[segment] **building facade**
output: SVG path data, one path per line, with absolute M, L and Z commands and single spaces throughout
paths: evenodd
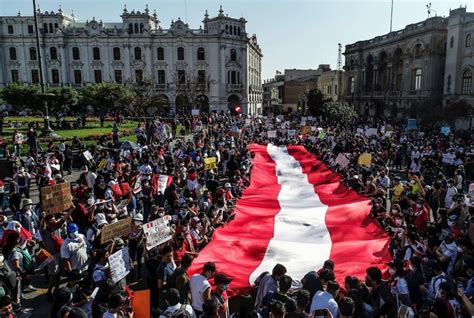
M 267 80 L 265 80 L 262 86 L 263 88 L 263 102 L 262 102 L 264 114 L 273 113 L 281 113 L 283 110 L 284 87 L 285 79 L 285 74 L 276 74 L 274 78 Z
M 343 71 L 337 70 L 330 70 L 330 69 L 321 73 L 318 79 L 318 90 L 323 94 L 325 99 L 329 99 L 333 101 L 338 101 L 342 100 L 345 92 L 344 87 L 345 82 L 344 77 L 345 75 Z
M 60 9 L 56 12 L 37 11 L 40 31 L 40 43 L 43 60 L 45 84 L 52 86 L 70 85 L 78 88 L 92 83 L 113 82 L 129 85 L 145 81 L 153 84 L 154 92 L 167 100 L 171 109 L 179 113 L 190 112 L 191 107 L 200 107 L 202 111 L 224 111 L 235 109 L 239 106 L 243 113 L 258 114 L 262 111 L 261 64 L 263 56 L 255 35 L 249 36 L 246 32 L 246 22 L 244 18 L 235 19 L 225 15 L 221 7 L 217 16 L 212 18 L 206 13 L 200 29 L 192 29 L 180 19 L 173 21 L 168 29 L 162 28 L 156 12 L 151 13 L 147 7 L 143 12 L 123 10 L 120 23 L 108 23 L 94 19 L 81 23 Z M 35 26 L 33 16 L 19 16 L 0 17 L 0 87 L 16 81 L 32 84 L 39 83 L 38 55 L 36 51 Z
M 411 107 L 431 99 L 434 102 L 442 102 L 442 91 L 445 69 L 446 44 L 448 20 L 441 17 L 433 17 L 419 23 L 407 25 L 403 30 L 396 31 L 370 39 L 346 45 L 344 54 L 345 58 L 346 83 L 345 84 L 346 100 L 355 106 L 356 110 L 361 114 L 371 115 L 404 116 Z

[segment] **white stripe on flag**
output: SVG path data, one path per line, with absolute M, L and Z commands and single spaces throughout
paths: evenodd
M 159 193 L 164 194 L 165 190 L 166 190 L 169 177 L 168 175 L 164 175 L 160 174 L 158 180 L 157 190 Z
M 250 285 L 264 271 L 271 272 L 273 267 L 278 263 L 285 265 L 290 276 L 295 280 L 299 280 L 310 271 L 315 271 L 322 267 L 325 260 L 329 259 L 332 245 L 331 238 L 325 223 L 325 218 L 328 207 L 321 202 L 314 190 L 313 185 L 309 183 L 307 175 L 303 173 L 300 163 L 288 154 L 287 147 L 278 147 L 268 143 L 267 151 L 276 164 L 276 175 L 281 188 L 278 198 L 280 206 L 280 212 L 275 216 L 274 235 L 270 241 L 263 260 L 250 276 Z

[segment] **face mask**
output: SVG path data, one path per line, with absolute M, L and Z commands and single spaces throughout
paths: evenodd
M 447 223 L 449 227 L 455 226 L 453 225 L 456 224 L 452 221 L 448 221 Z
M 366 184 L 369 185 L 371 184 L 371 181 L 367 181 Z
M 396 219 L 395 222 L 396 226 L 401 226 L 402 224 L 402 219 Z
M 89 198 L 87 201 L 87 205 L 89 206 L 93 206 L 95 201 L 93 197 Z
M 417 204 L 417 206 L 416 204 L 417 208 L 422 208 L 422 204 Z
M 69 238 L 74 239 L 76 239 L 78 236 L 78 232 L 76 231 L 77 232 L 73 232 L 68 234 Z
M 160 218 L 164 216 L 166 214 L 163 212 L 159 212 L 158 215 Z
M 395 210 L 390 211 L 393 213 L 391 214 L 394 214 L 399 213 L 397 212 L 399 211 Z
M 390 275 L 393 276 L 395 275 L 396 271 L 395 269 L 390 268 L 389 271 Z

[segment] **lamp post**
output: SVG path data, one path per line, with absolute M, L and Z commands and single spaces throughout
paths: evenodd
M 32 0 L 33 2 L 33 12 L 35 25 L 36 45 L 39 67 L 39 76 L 41 89 L 41 93 L 37 94 L 43 101 L 45 111 L 44 116 L 44 126 L 42 131 L 41 136 L 46 137 L 50 137 L 55 135 L 54 131 L 51 129 L 49 121 L 49 112 L 47 98 L 51 97 L 56 95 L 46 93 L 46 89 L 44 81 L 43 65 L 42 61 L 42 57 L 40 45 L 39 29 L 36 8 L 36 0 Z

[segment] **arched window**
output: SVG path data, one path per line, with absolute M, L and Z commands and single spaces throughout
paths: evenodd
M 177 50 L 178 60 L 183 60 L 185 59 L 184 54 L 184 48 L 182 47 L 178 47 Z
M 140 23 L 140 34 L 143 34 L 144 30 L 144 24 L 142 23 Z
M 140 47 L 135 47 L 134 50 L 135 60 L 140 60 L 142 57 L 142 52 Z
M 462 81 L 462 93 L 463 95 L 467 95 L 471 94 L 472 78 L 472 73 L 470 70 L 466 70 L 463 74 Z
M 134 33 L 137 34 L 139 33 L 139 28 L 138 23 L 135 23 L 134 26 Z
M 17 55 L 16 48 L 14 47 L 10 47 L 9 50 L 10 60 L 17 60 Z
M 51 23 L 49 23 L 49 33 L 54 33 L 53 24 Z
M 129 34 L 132 34 L 133 32 L 133 25 L 134 24 L 130 23 L 129 24 L 128 30 Z
M 29 52 L 30 56 L 30 60 L 37 60 L 37 52 L 35 47 L 30 47 Z
M 453 35 L 450 39 L 450 48 L 453 48 L 454 42 L 454 37 Z
M 164 60 L 164 48 L 162 47 L 158 47 L 157 50 L 157 60 Z
M 50 47 L 50 59 L 53 60 L 57 60 L 57 48 L 55 47 Z
M 470 47 L 471 45 L 471 36 L 469 33 L 466 37 L 465 42 L 465 47 Z
M 48 33 L 48 27 L 47 23 L 44 23 L 43 26 L 43 31 L 44 33 Z
M 100 54 L 100 48 L 98 47 L 94 47 L 93 50 L 93 59 L 95 60 L 99 60 L 101 59 Z
M 197 59 L 200 60 L 205 60 L 205 51 L 203 47 L 199 47 L 197 51 Z
M 114 47 L 113 50 L 113 59 L 115 60 L 119 60 L 121 59 L 121 55 L 120 48 L 118 47 Z
M 241 34 L 241 30 L 239 26 L 237 29 L 237 35 L 240 36 Z
M 59 27 L 57 22 L 56 24 L 55 22 L 54 27 L 54 32 L 56 32 Z
M 233 28 L 234 33 L 233 31 L 234 36 L 235 35 L 237 35 L 237 28 L 235 25 Z
M 73 47 L 72 50 L 72 54 L 73 60 L 80 60 L 80 51 L 79 47 Z
M 237 58 L 237 54 L 235 49 L 231 49 L 231 61 L 236 61 Z

